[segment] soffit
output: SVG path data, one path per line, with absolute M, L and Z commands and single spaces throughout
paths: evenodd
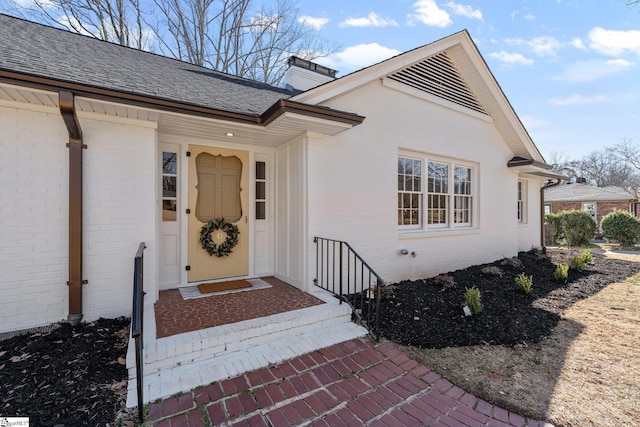
M 275 147 L 307 132 L 328 135 L 334 135 L 351 128 L 351 124 L 290 112 L 285 112 L 279 115 L 267 125 L 248 124 L 177 113 L 164 112 L 157 110 L 101 100 L 81 97 L 75 97 L 76 109 L 81 112 L 120 118 L 157 122 L 159 132 L 163 134 L 182 136 L 197 139 L 223 139 L 227 142 Z M 56 92 L 5 84 L 0 84 L 0 100 L 17 102 L 40 107 L 58 108 L 58 93 Z M 233 139 L 225 135 L 229 132 L 234 133 Z
M 169 135 L 193 139 L 205 139 L 209 141 L 223 141 L 227 143 L 247 144 L 268 147 L 276 147 L 302 134 L 313 133 L 328 135 L 334 135 L 352 128 L 351 124 L 332 121 L 293 113 L 285 112 L 265 126 L 251 125 L 218 120 L 201 117 L 168 113 L 162 113 L 158 122 L 158 132 L 162 135 Z M 227 136 L 227 133 L 233 133 L 232 137 Z

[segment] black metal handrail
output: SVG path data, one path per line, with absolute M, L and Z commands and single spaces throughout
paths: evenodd
M 316 245 L 316 276 L 314 284 L 340 297 L 340 302 L 345 301 L 352 307 L 352 318 L 364 326 L 375 341 L 380 341 L 379 331 L 378 316 L 380 304 L 381 287 L 386 283 L 362 258 L 347 242 L 319 237 L 313 237 Z
M 143 319 L 144 303 L 143 264 L 144 250 L 146 246 L 144 242 L 141 242 L 135 256 L 134 263 L 133 294 L 133 306 L 131 326 L 131 334 L 135 341 L 136 375 L 138 408 L 138 415 L 140 422 L 144 422 L 143 415 L 144 417 L 143 396 L 143 358 L 142 354 L 143 346 Z

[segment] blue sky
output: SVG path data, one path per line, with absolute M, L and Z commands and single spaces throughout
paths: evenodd
M 593 151 L 612 146 L 629 137 L 640 144 L 640 6 L 629 7 L 626 0 L 509 0 L 495 1 L 463 0 L 458 1 L 414 0 L 361 1 L 329 0 L 299 0 L 299 17 L 307 24 L 318 30 L 322 37 L 342 45 L 337 54 L 316 61 L 338 70 L 340 76 L 400 53 L 436 40 L 466 28 L 537 146 L 548 161 L 554 151 L 570 159 L 577 159 Z

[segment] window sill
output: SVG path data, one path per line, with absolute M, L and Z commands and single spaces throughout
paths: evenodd
M 469 228 L 449 229 L 435 229 L 431 230 L 419 229 L 398 230 L 398 238 L 401 240 L 425 238 L 456 236 L 478 234 L 480 233 L 480 228 L 476 227 L 467 227 Z

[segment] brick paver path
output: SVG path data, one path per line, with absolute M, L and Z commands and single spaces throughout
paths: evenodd
M 300 425 L 321 426 L 449 426 L 551 426 L 543 422 L 527 419 L 478 399 L 402 353 L 391 343 L 377 345 L 367 337 L 342 343 L 304 355 L 288 361 L 203 387 L 150 405 L 147 420 L 149 426 L 164 427 L 220 425 L 237 426 L 296 426 Z

